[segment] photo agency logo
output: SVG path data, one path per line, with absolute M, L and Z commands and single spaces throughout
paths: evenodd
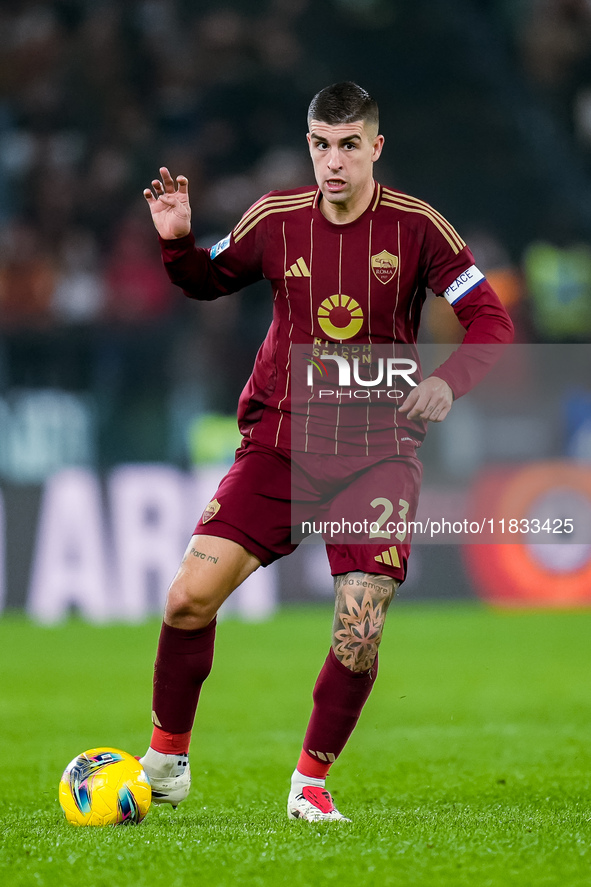
M 308 364 L 306 372 L 306 386 L 311 390 L 312 398 L 324 401 L 345 398 L 359 400 L 400 400 L 408 394 L 409 388 L 416 387 L 420 378 L 412 378 L 419 370 L 417 361 L 411 358 L 390 356 L 374 358 L 369 364 L 364 360 L 365 366 L 360 368 L 360 357 L 349 354 L 303 353 L 303 359 Z M 402 390 L 402 385 L 406 386 L 406 390 Z

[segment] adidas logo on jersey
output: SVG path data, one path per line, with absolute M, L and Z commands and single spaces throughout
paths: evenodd
M 401 566 L 398 553 L 396 546 L 391 546 L 390 548 L 382 552 L 373 559 L 380 563 L 386 564 L 390 566 L 399 567 Z
M 309 270 L 304 259 L 301 256 L 290 268 L 286 273 L 286 277 L 310 277 L 311 275 Z

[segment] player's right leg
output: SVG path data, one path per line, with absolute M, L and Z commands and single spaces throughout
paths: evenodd
M 276 449 L 244 440 L 235 461 L 203 513 L 179 570 L 169 590 L 155 668 L 153 703 L 154 729 L 150 749 L 142 761 L 152 781 L 154 802 L 176 804 L 188 794 L 190 779 L 187 754 L 200 689 L 212 666 L 216 614 L 222 603 L 234 589 L 262 564 L 267 565 L 295 548 L 290 539 L 291 519 L 290 485 L 291 467 L 289 456 Z
M 154 804 L 171 803 L 174 807 L 188 796 L 191 781 L 188 754 L 192 727 L 201 688 L 211 669 L 213 658 L 216 614 L 223 602 L 260 564 L 259 560 L 238 543 L 226 538 L 201 534 L 193 536 L 177 573 L 168 591 L 164 619 L 159 641 L 154 674 L 153 703 L 153 734 L 148 751 L 141 761 L 152 783 L 152 796 Z
M 220 536 L 201 534 L 192 537 L 176 575 L 168 591 L 165 608 L 164 623 L 176 628 L 186 630 L 198 630 L 207 627 L 214 618 L 223 602 L 246 578 L 260 566 L 260 560 L 235 541 Z

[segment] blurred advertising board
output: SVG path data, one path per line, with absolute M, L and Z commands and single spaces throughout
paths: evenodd
M 88 468 L 69 468 L 52 475 L 42 486 L 0 485 L 0 607 L 21 608 L 41 622 L 53 623 L 73 612 L 90 621 L 137 620 L 162 612 L 166 590 L 175 573 L 200 512 L 211 497 L 226 466 L 214 466 L 189 473 L 165 464 L 120 465 L 103 476 Z M 448 532 L 413 546 L 407 580 L 399 594 L 403 600 L 478 598 L 500 606 L 582 606 L 591 604 L 591 543 L 564 541 L 564 534 L 552 533 L 552 528 L 569 526 L 571 520 L 588 524 L 591 507 L 591 468 L 545 462 L 519 469 L 503 468 L 480 474 L 468 498 L 453 488 L 425 486 L 416 521 L 426 521 L 435 509 L 449 523 Z M 257 572 L 226 602 L 225 613 L 248 619 L 266 618 L 283 602 L 331 601 L 332 587 L 324 545 L 305 542 L 293 555 Z M 487 521 L 506 521 L 505 539 L 479 543 L 479 534 L 470 533 L 470 523 L 479 523 L 485 510 Z M 548 512 L 549 531 L 533 532 L 539 507 Z M 529 522 L 530 535 L 511 531 L 516 520 Z M 552 538 L 540 543 L 539 532 Z
M 479 598 L 498 606 L 588 606 L 591 602 L 591 365 L 589 345 L 517 345 L 504 348 L 491 372 L 472 391 L 457 399 L 444 422 L 432 423 L 418 450 L 424 472 L 419 505 L 412 517 L 394 489 L 385 488 L 365 502 L 362 490 L 349 515 L 332 514 L 333 524 L 319 529 L 313 522 L 299 534 L 306 539 L 294 554 L 257 573 L 227 602 L 226 611 L 261 619 L 282 602 L 331 601 L 333 593 L 324 544 L 340 532 L 337 541 L 364 541 L 355 525 L 367 523 L 378 562 L 394 562 L 400 538 L 413 540 L 408 576 L 398 595 L 403 600 Z M 166 421 L 175 411 L 159 412 L 159 437 L 134 419 L 138 438 L 163 441 L 155 461 L 137 460 L 124 463 L 117 448 L 104 449 L 114 439 L 126 441 L 121 428 L 129 428 L 129 407 L 111 410 L 106 423 L 90 393 L 13 387 L 0 394 L 0 606 L 24 609 L 37 619 L 50 623 L 73 611 L 90 620 L 138 619 L 162 611 L 165 595 L 201 512 L 214 496 L 236 442 L 234 420 L 187 409 L 183 422 Z M 411 354 L 384 355 L 366 346 L 319 345 L 292 348 L 293 374 L 299 373 L 300 388 L 291 390 L 301 420 L 294 433 L 312 441 L 310 418 L 318 422 L 320 447 L 326 447 L 336 414 L 355 444 L 356 428 L 367 421 L 369 401 L 385 405 L 375 422 L 395 420 L 392 404 L 405 397 L 419 367 L 425 377 L 448 359 L 451 346 L 420 346 Z M 299 466 L 306 472 L 317 453 L 303 451 Z M 468 361 L 487 360 L 487 353 L 473 352 Z

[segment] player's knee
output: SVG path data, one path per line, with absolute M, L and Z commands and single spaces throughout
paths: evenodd
M 356 571 L 335 577 L 336 604 L 332 646 L 337 659 L 350 670 L 356 673 L 369 672 L 374 666 L 379 646 L 381 642 L 387 610 L 394 596 L 399 583 L 395 578 Z
M 183 583 L 177 581 L 173 583 L 168 593 L 165 612 L 165 621 L 173 627 L 185 628 L 193 630 L 203 628 L 210 624 L 217 612 L 217 604 L 211 600 L 201 595 Z
M 372 670 L 376 662 L 379 642 L 379 639 L 370 646 L 357 651 L 349 652 L 344 657 L 340 655 L 339 644 L 333 642 L 333 651 L 341 663 L 343 665 L 355 674 L 366 674 Z

